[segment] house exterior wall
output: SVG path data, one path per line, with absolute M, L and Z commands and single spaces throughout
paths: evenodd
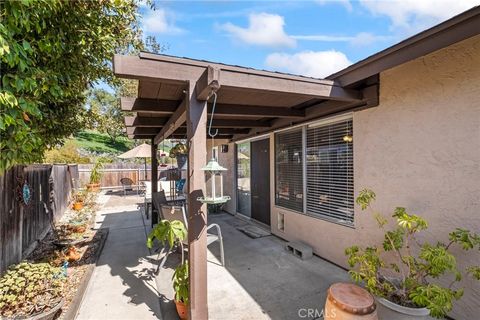
M 364 188 L 370 188 L 378 194 L 375 209 L 386 214 L 391 214 L 396 206 L 402 206 L 428 220 L 429 228 L 425 238 L 431 241 L 448 241 L 448 233 L 459 226 L 480 233 L 480 35 L 384 72 L 380 76 L 380 103 L 378 107 L 356 112 L 353 116 L 354 144 L 354 174 L 355 196 Z M 271 219 L 272 233 L 287 240 L 300 240 L 312 246 L 316 254 L 346 268 L 344 248 L 353 245 L 381 244 L 382 237 L 371 214 L 355 209 L 355 228 L 350 228 L 279 208 L 274 205 L 274 152 L 271 153 L 271 180 L 272 200 Z M 462 283 L 466 290 L 463 298 L 456 304 L 451 316 L 458 319 L 472 319 L 479 316 L 480 284 L 466 278 Z M 460 267 L 480 263 L 479 251 L 466 253 L 459 250 L 457 255 Z M 277 230 L 277 213 L 284 213 L 284 231 Z M 270 138 L 272 152 L 274 150 L 273 133 Z

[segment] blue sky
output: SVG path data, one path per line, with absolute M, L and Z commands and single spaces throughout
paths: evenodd
M 316 77 L 324 77 L 442 21 L 479 4 L 480 0 L 410 0 L 328 1 L 324 0 L 312 1 L 278 1 L 155 1 L 156 11 L 146 6 L 141 6 L 142 26 L 145 35 L 154 35 L 159 42 L 167 46 L 166 54 L 208 60 L 218 62 Z

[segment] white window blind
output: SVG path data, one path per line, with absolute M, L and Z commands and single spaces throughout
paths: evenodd
M 353 225 L 354 205 L 353 162 L 353 142 L 352 119 L 320 126 L 311 126 L 307 128 L 306 133 L 306 195 L 306 213 L 342 224 Z M 296 142 L 300 143 L 301 139 Z
M 277 133 L 275 137 L 275 204 L 282 207 L 297 211 L 303 212 L 303 157 L 302 134 L 302 128 L 299 129 Z

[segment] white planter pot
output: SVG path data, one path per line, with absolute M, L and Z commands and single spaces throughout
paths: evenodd
M 429 316 L 430 312 L 427 308 L 411 308 L 402 306 L 380 297 L 375 297 L 377 302 L 377 312 L 379 320 L 411 320 L 434 319 Z

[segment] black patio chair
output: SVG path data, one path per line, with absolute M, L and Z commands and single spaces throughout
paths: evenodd
M 120 179 L 120 182 L 123 188 L 123 191 L 125 197 L 127 191 L 133 191 L 133 187 L 132 187 L 134 183 L 132 179 L 124 177 Z

